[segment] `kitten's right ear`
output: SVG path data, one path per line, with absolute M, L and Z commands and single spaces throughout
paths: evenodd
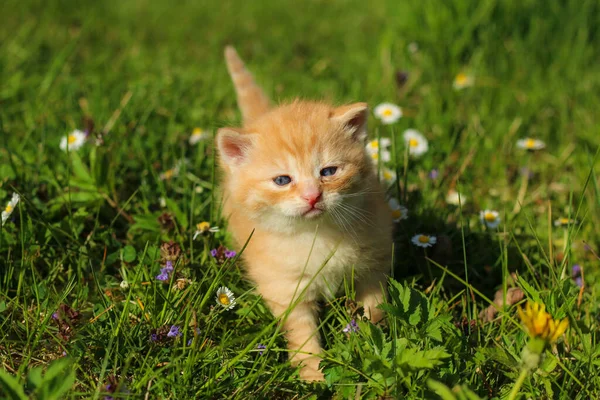
M 222 128 L 218 130 L 217 137 L 217 147 L 222 161 L 227 165 L 234 166 L 238 166 L 244 163 L 247 159 L 254 142 L 254 135 L 250 134 L 246 134 L 243 130 L 234 128 Z

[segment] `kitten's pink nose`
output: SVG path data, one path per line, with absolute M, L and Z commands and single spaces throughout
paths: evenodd
M 321 198 L 321 193 L 318 189 L 314 189 L 316 190 L 305 191 L 302 196 L 302 198 L 306 200 L 312 208 Z

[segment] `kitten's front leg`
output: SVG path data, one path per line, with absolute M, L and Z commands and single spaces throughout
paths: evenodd
M 289 307 L 267 300 L 269 306 L 276 317 L 282 317 L 283 321 L 283 327 L 286 332 L 286 337 L 288 341 L 288 345 L 290 360 L 292 366 L 303 365 L 300 371 L 300 377 L 305 380 L 310 381 L 321 381 L 325 379 L 319 368 L 320 357 L 317 356 L 321 351 L 317 322 L 318 309 L 315 302 L 304 301 L 300 302 L 286 315 Z
M 356 283 L 357 301 L 363 303 L 364 307 L 365 316 L 367 316 L 371 322 L 376 323 L 383 319 L 383 311 L 377 307 L 380 304 L 385 300 L 385 294 L 387 286 L 387 279 L 385 273 L 373 273 L 371 276 L 362 278 Z

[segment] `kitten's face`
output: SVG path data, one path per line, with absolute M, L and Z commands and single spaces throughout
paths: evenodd
M 372 166 L 364 151 L 365 124 L 367 113 L 364 103 L 333 109 L 322 104 L 306 103 L 293 103 L 270 112 L 240 133 L 224 130 L 220 132 L 218 141 L 222 164 L 227 175 L 227 187 L 232 201 L 251 218 L 277 229 L 285 224 L 304 223 L 329 215 L 336 219 L 342 218 L 360 203 L 360 192 L 365 190 L 364 179 L 372 179 Z

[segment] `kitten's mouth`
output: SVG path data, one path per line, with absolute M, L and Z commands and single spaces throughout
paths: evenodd
M 302 214 L 303 217 L 310 218 L 314 218 L 320 215 L 324 212 L 324 210 L 316 207 L 313 207 Z

